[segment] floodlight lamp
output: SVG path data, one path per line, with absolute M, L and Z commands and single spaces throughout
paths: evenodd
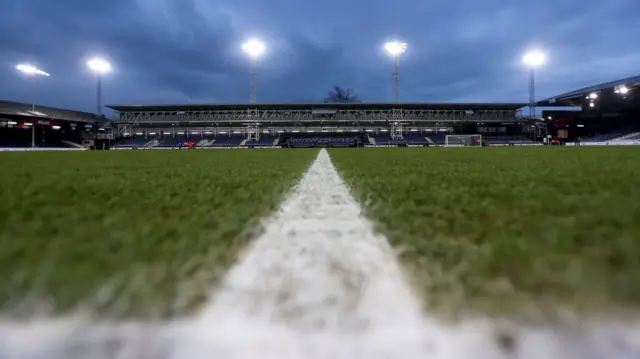
M 524 55 L 523 59 L 523 63 L 528 66 L 533 67 L 538 67 L 545 64 L 547 59 L 546 54 L 539 50 L 533 50 Z
M 27 75 L 35 75 L 50 76 L 49 74 L 39 69 L 34 66 L 26 64 L 20 64 L 16 66 L 16 69 Z
M 629 89 L 624 85 L 621 86 L 615 91 L 621 94 L 627 94 L 629 91 Z
M 389 42 L 385 44 L 385 47 L 386 51 L 390 53 L 391 55 L 396 56 L 400 54 L 405 52 L 407 48 L 407 44 L 402 42 L 392 41 L 394 42 Z
M 589 95 L 589 99 L 590 99 L 594 100 L 598 98 L 598 94 L 594 92 L 595 93 L 590 93 Z
M 589 105 L 591 107 L 595 107 L 595 105 L 592 101 Z
M 262 55 L 265 51 L 265 45 L 259 41 L 258 40 L 254 40 L 252 39 L 243 44 L 242 47 L 243 51 L 251 57 L 256 58 Z
M 102 74 L 107 73 L 111 71 L 111 64 L 105 60 L 100 58 L 93 58 L 87 62 L 87 66 L 93 71 L 99 74 Z

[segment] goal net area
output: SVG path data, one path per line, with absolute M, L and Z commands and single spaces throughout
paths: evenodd
M 478 147 L 482 146 L 482 136 L 478 134 L 472 135 L 447 135 L 445 139 L 445 147 Z

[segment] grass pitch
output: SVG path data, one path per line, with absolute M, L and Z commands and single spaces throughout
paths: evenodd
M 412 272 L 430 308 L 448 314 L 473 311 L 531 316 L 552 315 L 565 306 L 577 311 L 593 311 L 634 307 L 640 304 L 640 191 L 640 147 L 582 147 L 578 148 L 483 148 L 330 150 L 332 159 L 355 194 L 365 206 L 368 216 L 377 221 L 378 227 L 401 252 L 401 259 Z
M 249 230 L 257 228 L 258 220 L 278 207 L 284 193 L 292 187 L 317 154 L 317 150 L 275 151 L 269 150 L 238 150 L 234 151 L 139 151 L 0 153 L 0 304 L 5 313 L 17 313 L 22 309 L 29 312 L 42 304 L 53 305 L 57 312 L 85 307 L 112 316 L 168 317 L 190 313 L 205 300 L 217 278 L 233 260 L 250 236 Z

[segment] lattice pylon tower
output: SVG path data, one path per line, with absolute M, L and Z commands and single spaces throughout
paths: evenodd
M 247 140 L 250 141 L 258 141 L 260 137 L 260 127 L 258 122 L 252 122 L 247 125 Z
M 394 122 L 391 126 L 391 138 L 394 140 L 399 139 L 403 139 L 403 124 L 401 123 L 396 123 Z
M 530 70 L 529 85 L 529 97 L 530 117 L 531 119 L 535 118 L 535 111 L 536 107 L 535 98 L 535 71 L 532 67 Z

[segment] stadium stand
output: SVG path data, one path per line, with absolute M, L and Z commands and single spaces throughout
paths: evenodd
M 561 109 L 548 109 L 543 112 L 543 119 L 547 121 L 552 135 L 563 141 L 597 142 L 626 141 L 637 139 L 635 134 L 640 132 L 640 76 L 635 76 L 575 90 L 539 102 L 537 105 L 549 108 L 573 106 L 573 110 Z
M 295 148 L 323 147 L 356 147 L 358 142 L 358 138 L 354 136 L 321 136 L 315 137 L 306 137 L 290 138 L 288 141 L 288 147 Z
M 261 136 L 257 141 L 255 140 L 247 141 L 246 145 L 251 146 L 256 146 L 254 145 L 263 146 L 272 146 L 277 145 L 279 141 L 279 137 L 277 136 L 271 136 L 267 135 L 269 136 Z
M 179 147 L 183 141 L 185 133 L 202 133 L 208 136 L 197 136 L 196 147 L 258 147 L 262 146 L 297 147 L 337 147 L 385 145 L 394 146 L 436 146 L 445 144 L 445 133 L 474 133 L 483 121 L 485 127 L 498 126 L 505 132 L 507 127 L 514 128 L 517 133 L 523 129 L 516 117 L 517 110 L 526 104 L 492 103 L 487 104 L 479 103 L 464 104 L 458 103 L 356 103 L 342 104 L 322 103 L 318 104 L 279 104 L 161 105 L 157 106 L 127 105 L 115 105 L 107 106 L 119 112 L 119 119 L 114 122 L 114 136 L 123 140 L 119 145 L 128 144 L 128 139 L 134 134 L 151 140 L 153 134 L 163 134 L 157 147 Z
M 244 145 L 243 141 L 246 141 L 246 138 L 241 136 L 221 136 L 213 138 L 215 139 L 215 141 L 211 146 L 214 147 L 232 147 L 239 146 L 242 144 Z
M 81 147 L 84 140 L 95 137 L 92 131 L 97 128 L 99 123 L 105 123 L 105 118 L 98 119 L 95 114 L 36 105 L 33 109 L 31 104 L 0 100 L 0 147 L 9 148 L 16 148 L 39 147 L 43 148 L 66 147 Z
M 11 115 L 35 118 L 40 118 L 52 120 L 60 120 L 93 123 L 99 120 L 95 114 L 86 112 L 76 111 L 37 105 L 34 107 L 35 111 L 32 111 L 32 105 L 24 103 L 0 100 L 0 114 L 5 115 Z

